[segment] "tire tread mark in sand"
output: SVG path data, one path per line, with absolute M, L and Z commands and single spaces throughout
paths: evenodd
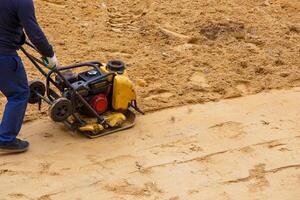
M 284 170 L 293 168 L 298 169 L 300 169 L 300 164 L 295 164 L 293 165 L 288 165 L 272 169 L 268 170 L 264 170 L 263 172 L 264 174 L 268 174 L 273 173 L 273 174 Z M 221 182 L 223 184 L 231 184 L 243 182 L 247 182 L 257 177 L 253 176 L 250 172 L 250 175 L 246 177 L 230 180 Z
M 46 194 L 43 195 L 36 199 L 39 200 L 52 200 L 51 196 L 53 196 L 66 192 L 64 191 L 58 191 L 58 192 Z
M 15 199 L 23 199 L 34 200 L 34 199 L 22 193 L 11 193 L 7 195 Z M 0 200 L 2 200 L 1 198 Z
M 135 15 L 131 12 L 124 10 L 120 11 L 113 7 L 109 7 L 108 10 L 109 11 L 108 18 L 108 23 L 112 30 L 112 31 L 122 33 L 120 32 L 127 31 L 137 31 L 139 28 L 135 25 L 137 21 L 141 20 L 140 19 L 143 15 L 143 13 L 136 15 Z
M 69 191 L 73 191 L 76 190 L 76 191 L 83 188 L 88 188 L 92 186 L 96 186 L 100 183 L 102 183 L 102 180 L 98 180 L 91 182 L 91 183 L 79 186 L 74 187 L 67 189 L 61 190 L 59 191 L 46 194 L 44 194 L 35 200 L 49 200 L 53 199 L 50 197 L 61 194 L 66 193 Z
M 5 169 L 0 169 L 0 176 L 4 175 L 11 176 L 20 175 L 18 174 L 25 175 L 34 174 L 33 172 L 27 171 L 17 171 L 4 168 Z M 49 171 L 50 165 L 47 163 L 41 163 L 41 165 L 42 169 L 38 172 L 40 175 L 45 175 L 56 176 L 60 174 L 56 172 L 51 172 Z
M 251 180 L 253 180 L 248 186 L 250 191 L 252 192 L 256 192 L 257 190 L 258 189 L 262 191 L 264 188 L 269 186 L 270 184 L 266 177 L 266 172 L 265 167 L 266 165 L 262 163 L 261 164 L 255 165 L 254 168 L 249 170 L 249 176 L 245 178 L 240 178 L 240 182 L 247 182 Z
M 183 164 L 196 161 L 200 162 L 217 155 L 224 154 L 230 152 L 237 151 L 241 151 L 246 148 L 257 146 L 267 145 L 268 144 L 272 144 L 276 142 L 278 142 L 282 140 L 291 139 L 300 138 L 300 136 L 293 136 L 295 137 L 282 138 L 274 140 L 268 141 L 252 144 L 242 147 L 239 148 L 229 149 L 222 151 L 217 152 L 208 154 L 203 156 L 189 159 L 185 160 L 177 161 L 177 160 L 170 162 L 163 163 L 146 167 L 143 169 L 148 171 L 154 168 L 163 167 L 176 164 L 176 165 Z M 138 172 L 141 172 L 138 170 L 128 173 L 130 174 Z
M 210 127 L 208 127 L 216 133 L 219 137 L 224 138 L 237 139 L 246 134 L 246 133 L 244 130 L 244 126 L 242 123 L 238 122 L 230 121 L 226 121 L 228 122 L 224 122 L 217 124 L 216 124 Z
M 121 195 L 141 196 L 148 197 L 153 195 L 154 194 L 160 194 L 165 193 L 155 184 L 157 183 L 151 182 L 145 183 L 145 184 L 141 186 L 137 186 L 130 183 L 126 180 L 123 180 L 125 181 L 121 184 L 105 185 L 103 187 L 104 190 L 115 193 Z
M 150 167 L 145 167 L 144 170 L 148 170 L 146 171 L 153 169 L 153 168 L 162 167 L 168 166 L 174 164 L 184 164 L 190 162 L 196 161 L 200 161 L 205 160 L 216 155 L 223 154 L 229 151 L 231 150 L 229 150 L 227 151 L 222 151 L 213 153 L 200 157 L 198 157 L 186 160 L 178 161 L 169 162 L 156 165 L 148 166 Z M 140 171 L 132 171 L 134 172 L 130 172 L 130 174 L 133 173 L 138 172 Z
M 190 138 L 192 137 L 185 137 L 184 139 L 180 139 L 166 143 L 153 146 L 152 146 L 143 150 L 150 150 L 152 153 L 157 155 L 158 154 L 162 152 L 174 152 L 173 150 L 175 149 L 179 149 L 176 152 L 180 153 L 187 154 L 190 152 L 198 152 L 203 151 L 203 149 L 198 143 L 200 142 L 195 139 Z

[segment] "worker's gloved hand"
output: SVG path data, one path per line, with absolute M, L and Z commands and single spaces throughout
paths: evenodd
M 44 57 L 43 59 L 44 63 L 47 68 L 52 69 L 57 68 L 55 67 L 59 66 L 59 64 L 55 54 L 54 55 L 53 57 Z

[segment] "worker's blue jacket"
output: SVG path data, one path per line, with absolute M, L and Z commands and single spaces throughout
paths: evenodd
M 54 54 L 52 47 L 48 42 L 44 34 L 38 24 L 36 19 L 34 7 L 33 0 L 0 0 L 0 55 L 17 55 L 16 51 L 23 44 L 25 40 L 25 36 L 23 30 L 25 30 L 26 34 L 30 40 L 37 48 L 42 55 L 46 57 L 52 57 Z

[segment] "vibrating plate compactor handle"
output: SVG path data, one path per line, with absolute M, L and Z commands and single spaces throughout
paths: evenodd
M 54 90 L 50 88 L 50 84 L 54 85 L 61 93 L 61 87 L 57 84 L 57 82 L 50 76 L 54 74 L 60 78 L 64 83 L 72 92 L 75 99 L 80 101 L 97 119 L 98 123 L 104 126 L 107 126 L 105 119 L 97 113 L 83 97 L 79 94 L 68 80 L 63 76 L 62 71 L 64 71 L 82 67 L 92 67 L 96 71 L 100 72 L 99 67 L 103 65 L 100 62 L 96 61 L 71 65 L 70 66 L 60 67 L 58 66 L 52 69 L 48 69 L 42 57 L 41 60 L 27 51 L 23 46 L 19 48 L 24 54 L 32 63 L 35 67 L 46 79 L 46 85 L 41 81 L 37 80 L 29 82 L 31 93 L 29 103 L 33 104 L 38 103 L 40 108 L 42 100 L 50 105 L 50 116 L 54 121 L 59 122 L 65 122 L 72 114 L 76 120 L 82 125 L 85 124 L 74 114 L 73 103 L 68 99 L 62 97 L 58 94 Z M 26 40 L 25 45 L 35 52 L 39 53 L 39 52 L 34 45 L 27 41 Z M 108 73 L 107 76 L 113 75 L 113 73 Z

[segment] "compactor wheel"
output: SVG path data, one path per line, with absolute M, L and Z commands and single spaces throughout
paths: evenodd
M 55 100 L 51 106 L 49 110 L 49 114 L 51 118 L 54 122 L 62 122 L 68 119 L 73 112 L 73 109 L 71 101 L 65 98 L 60 98 L 56 100 Z
M 30 94 L 29 98 L 28 103 L 32 104 L 36 104 L 36 103 L 40 102 L 40 96 L 39 98 L 38 94 L 42 96 L 44 96 L 46 91 L 46 88 L 43 82 L 39 80 L 32 80 L 34 81 L 30 81 L 29 84 Z

